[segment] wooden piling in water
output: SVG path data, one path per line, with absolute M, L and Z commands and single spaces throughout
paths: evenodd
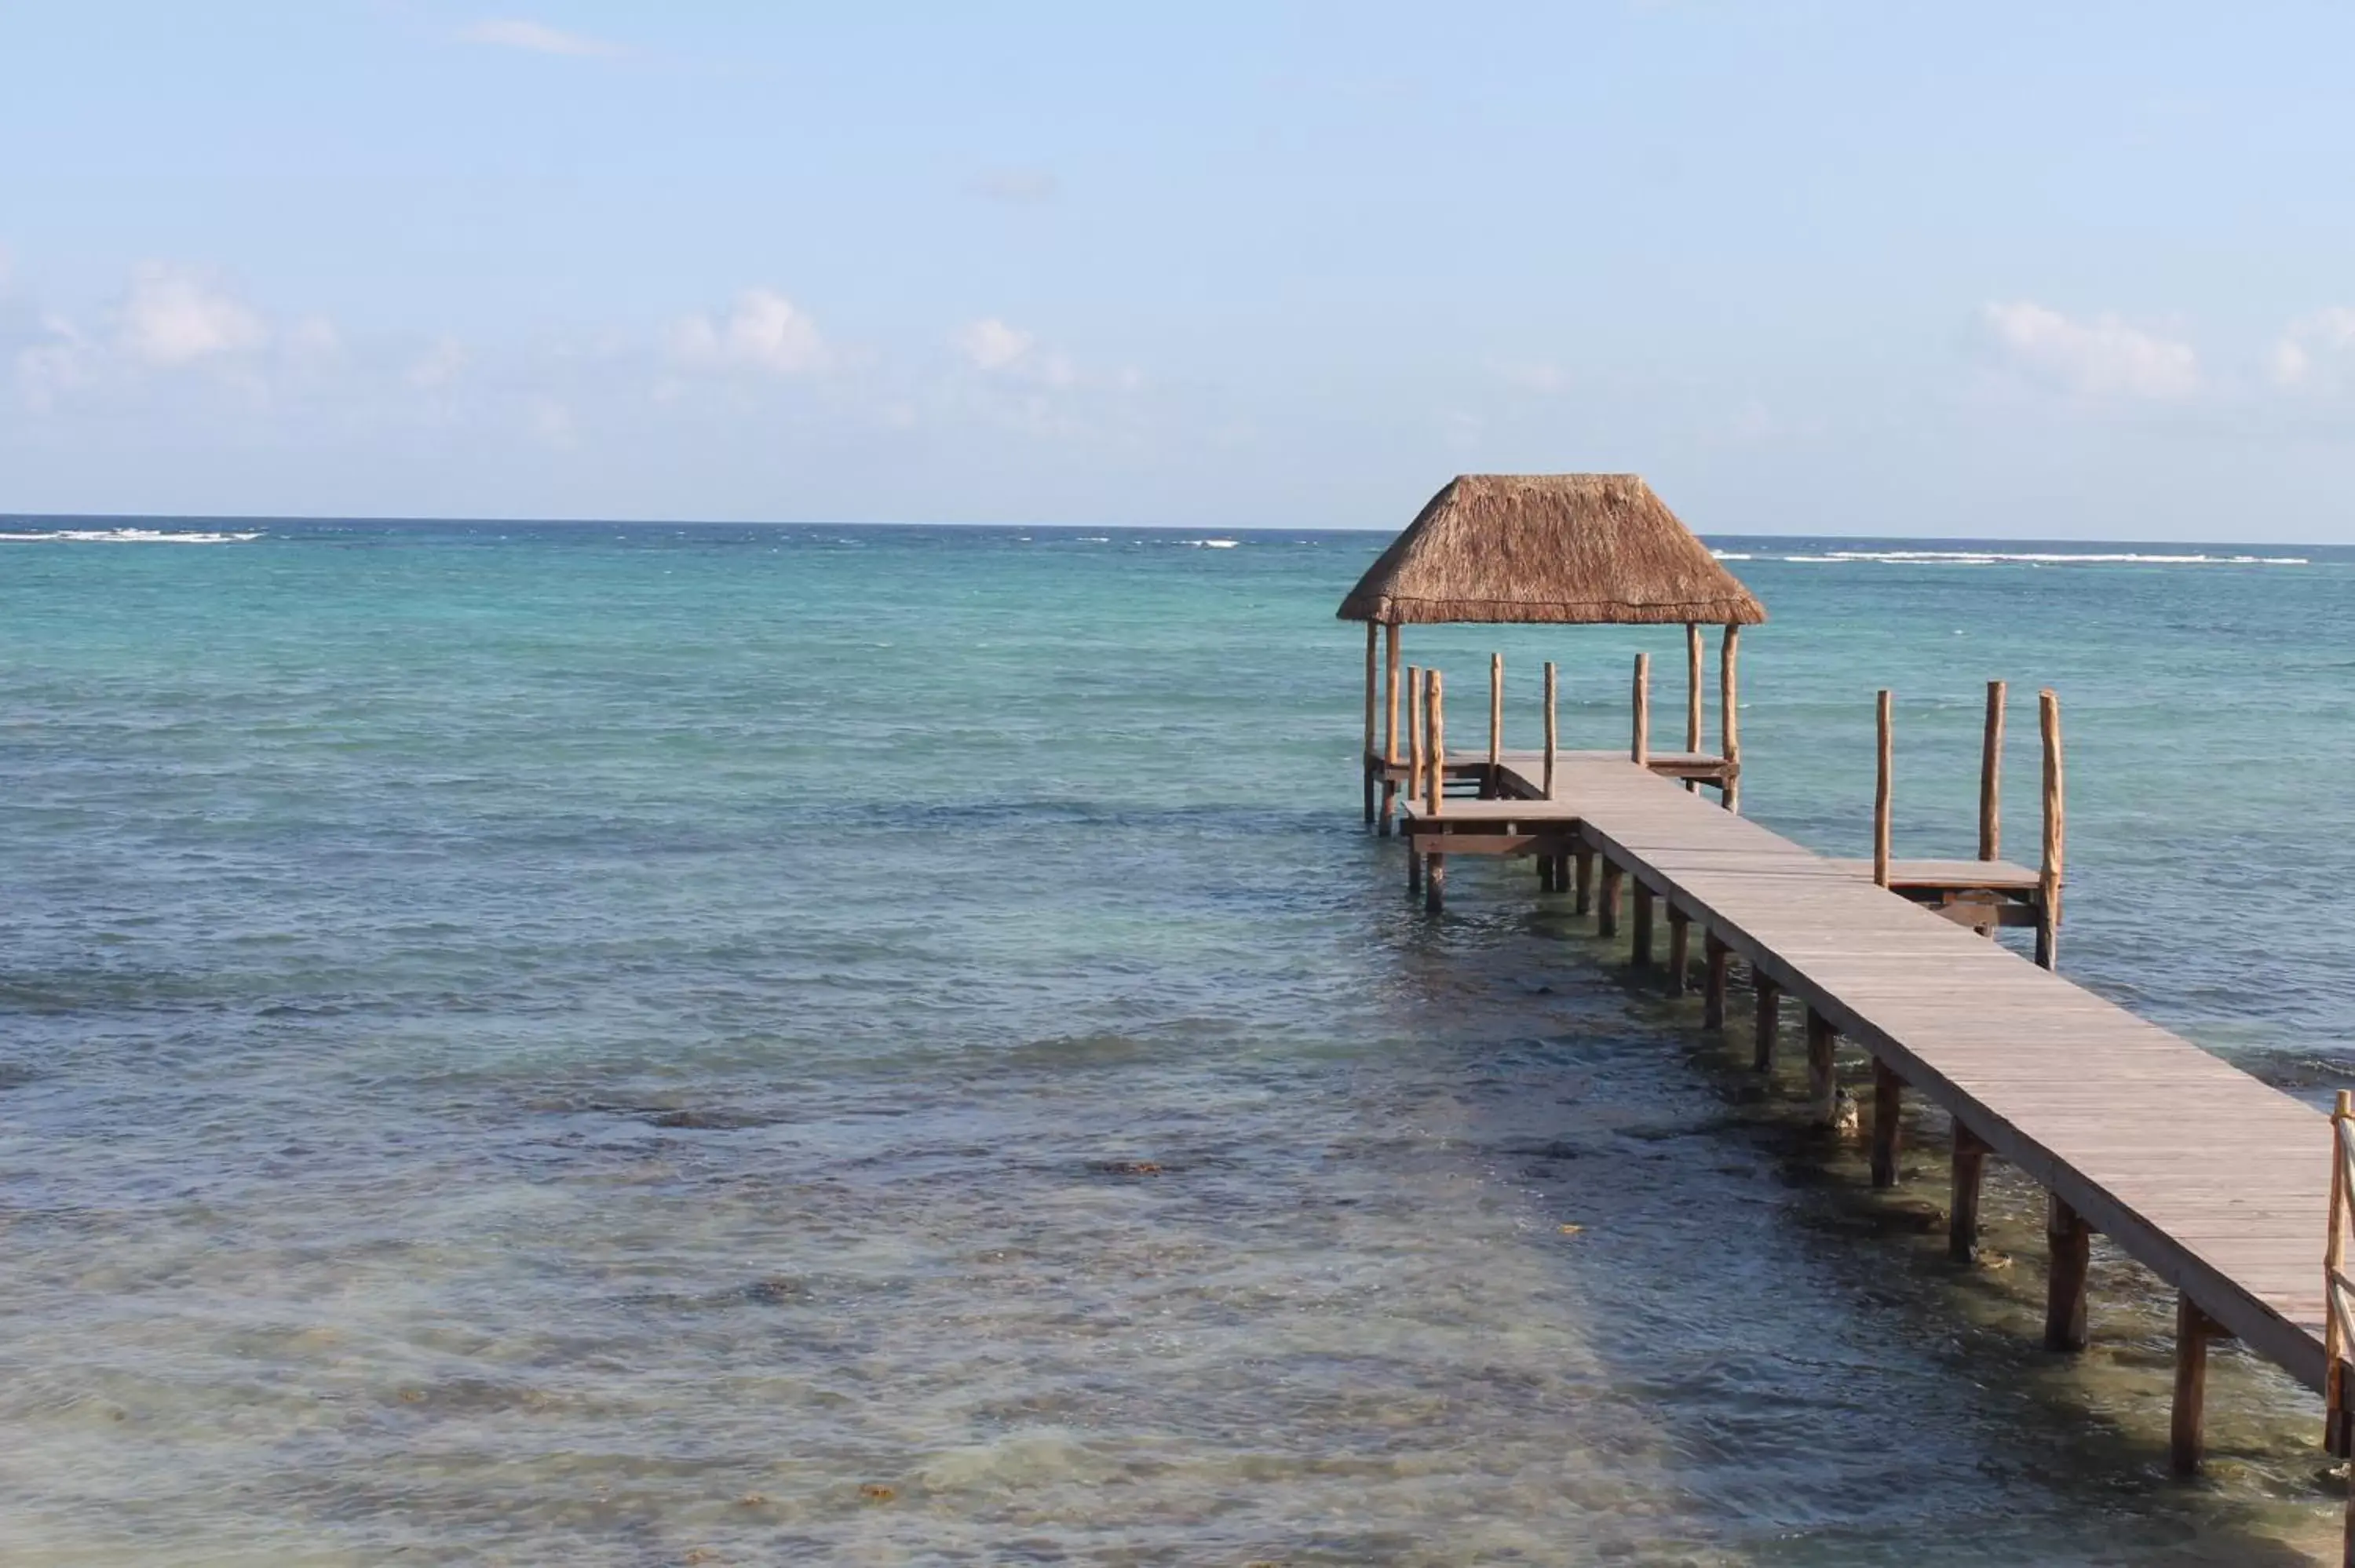
M 1977 1261 L 1978 1217 L 1987 1145 L 1958 1119 L 1953 1128 L 1948 1250 L 1951 1260 L 1966 1265 Z
M 1873 1108 L 1870 1168 L 1871 1186 L 1886 1190 L 1896 1185 L 1901 1150 L 1902 1081 L 1893 1068 L 1877 1056 L 1873 1062 Z
M 1689 976 L 1689 917 L 1671 902 L 1667 908 L 1668 933 L 1667 969 L 1667 991 L 1671 997 L 1682 997 L 1688 993 Z
M 2000 858 L 2000 797 L 2007 685 L 2003 680 L 1988 681 L 1983 736 L 1977 859 L 1987 862 Z
M 2035 961 L 2047 969 L 2057 969 L 2057 934 L 2061 917 L 2065 853 L 2065 827 L 2062 736 L 2057 695 L 2049 688 L 2039 693 L 2040 726 L 2043 762 L 2043 815 L 2041 857 L 2038 892 L 2039 906 Z
M 2200 1308 L 2188 1293 L 2179 1292 L 2176 1318 L 2175 1374 L 2170 1426 L 2170 1471 L 2178 1478 L 2187 1478 L 2200 1473 L 2204 1457 L 2204 1402 L 2209 1341 L 2219 1336 L 2218 1326 Z
M 1873 848 L 1874 880 L 1876 885 L 1887 889 L 1891 880 L 1892 811 L 1892 695 L 1888 689 L 1877 693 L 1877 777 L 1874 809 Z
M 1573 891 L 1574 895 L 1573 914 L 1583 916 L 1593 911 L 1594 852 L 1582 843 L 1573 853 Z
M 1725 1028 L 1731 950 L 1713 930 L 1704 932 L 1704 1028 L 1721 1033 Z
M 1653 961 L 1653 937 L 1655 895 L 1648 886 L 1638 878 L 1635 883 L 1633 897 L 1633 927 L 1631 948 L 1631 961 L 1636 968 L 1649 967 Z
M 2049 1194 L 2047 1234 L 2049 1248 L 2048 1298 L 2043 1342 L 2046 1350 L 2068 1353 L 2083 1350 L 2087 1340 L 2086 1284 L 2089 1266 L 2091 1226 L 2059 1193 Z
M 1739 707 L 1737 671 L 1739 626 L 1728 623 L 1723 629 L 1721 648 L 1720 686 L 1721 752 L 1728 772 L 1721 792 L 1721 801 L 1727 811 L 1740 810 L 1740 778 Z
M 1608 938 L 1617 935 L 1622 897 L 1623 874 L 1621 868 L 1605 857 L 1603 862 L 1596 916 L 1598 936 Z
M 1649 657 L 1647 652 L 1639 652 L 1635 657 L 1632 699 L 1632 724 L 1631 759 L 1639 767 L 1648 766 L 1649 729 Z
M 1777 983 L 1754 971 L 1755 993 L 1753 1069 L 1762 1073 L 1771 1072 L 1779 1032 L 1781 994 Z
M 1828 1128 L 1836 1125 L 1838 1108 L 1836 1066 L 1837 1032 L 1831 1022 L 1810 1005 L 1806 1011 L 1805 1030 L 1807 1060 L 1811 1118 L 1817 1127 Z

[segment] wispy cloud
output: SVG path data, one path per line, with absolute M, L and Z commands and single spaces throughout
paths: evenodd
M 2171 400 L 2188 397 L 2200 389 L 2201 378 L 2197 354 L 2190 344 L 2133 326 L 2110 313 L 2081 320 L 2030 301 L 1987 303 L 1980 312 L 1980 322 L 1998 355 L 2016 372 L 2079 397 Z
M 173 367 L 219 355 L 240 353 L 263 346 L 270 335 L 269 326 L 259 313 L 222 287 L 192 270 L 149 262 L 135 270 L 119 308 L 116 338 L 118 347 L 133 361 L 155 367 Z
M 1060 181 L 1052 172 L 1036 168 L 1001 168 L 985 172 L 975 179 L 974 187 L 978 194 L 993 201 L 1014 206 L 1038 206 L 1054 201 L 1060 194 Z
M 467 42 L 549 55 L 580 58 L 618 58 L 628 52 L 619 44 L 527 19 L 495 18 L 479 21 L 462 29 L 458 37 Z
M 2288 390 L 2315 392 L 2337 392 L 2355 375 L 2355 307 L 2329 307 L 2291 323 L 2271 350 L 2270 367 L 2275 384 Z

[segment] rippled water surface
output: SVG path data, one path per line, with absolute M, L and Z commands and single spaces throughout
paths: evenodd
M 2040 1352 L 2041 1213 L 2031 1190 L 1998 1181 L 1985 1270 L 1943 1260 L 1943 1126 L 1924 1116 L 1894 1197 L 1867 1191 L 1859 1150 L 1804 1131 L 1792 1080 L 1761 1085 L 1686 1004 L 1641 988 L 1526 870 L 1458 866 L 1444 918 L 1408 906 L 1397 851 L 1357 824 L 1361 634 L 1330 617 L 1380 536 L 602 526 L 137 524 L 206 545 L 12 518 L 0 551 L 0 1555 L 10 1563 L 2295 1563 L 2336 1542 L 2313 1401 L 2226 1348 L 2212 1376 L 2211 1478 L 2164 1478 L 2170 1302 L 2129 1262 L 2098 1261 L 2092 1351 Z M 2070 973 L 2307 1096 L 2351 1077 L 2355 556 L 2320 549 L 1935 546 L 1729 541 L 1774 620 L 1745 638 L 1746 809 L 1804 842 L 1852 854 L 1867 845 L 1874 686 L 1897 689 L 1900 853 L 1970 853 L 1981 683 L 2062 691 L 2071 759 Z M 1513 677 L 1508 743 L 1535 739 L 1537 662 L 1563 661 L 1567 745 L 1620 742 L 1626 655 L 1647 646 L 1676 685 L 1678 634 L 1413 628 L 1407 650 L 1476 691 L 1491 646 Z M 2032 720 L 2015 705 L 2009 848 L 2034 853 Z

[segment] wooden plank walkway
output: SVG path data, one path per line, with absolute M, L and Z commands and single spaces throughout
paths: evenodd
M 1891 1070 L 1909 1090 L 1933 1097 L 1996 1156 L 2014 1165 L 2187 1298 L 2209 1320 L 2315 1390 L 2324 1383 L 2322 1250 L 2328 1219 L 2330 1140 L 2327 1118 L 2204 1051 L 1907 899 L 1875 886 L 1855 863 L 1822 857 L 1617 755 L 1559 753 L 1551 799 L 1483 803 L 1483 814 L 1520 809 L 1551 825 L 1574 819 L 1579 839 Z M 1506 754 L 1507 788 L 1539 796 L 1543 758 L 1528 752 Z M 1447 801 L 1443 816 L 1473 803 Z

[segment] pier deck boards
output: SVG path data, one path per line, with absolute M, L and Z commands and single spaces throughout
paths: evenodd
M 2186 1041 L 1875 885 L 1855 864 L 1817 855 L 1619 755 L 1559 753 L 1551 800 L 1478 802 L 1483 815 L 1575 816 L 1578 837 L 1882 1064 L 2190 1300 L 2220 1327 L 2312 1389 L 2324 1380 L 2322 1243 L 2328 1219 L 2328 1118 Z M 1508 789 L 1537 796 L 1543 760 L 1534 752 L 1505 756 Z M 1442 816 L 1468 810 L 1475 802 L 1449 800 Z

